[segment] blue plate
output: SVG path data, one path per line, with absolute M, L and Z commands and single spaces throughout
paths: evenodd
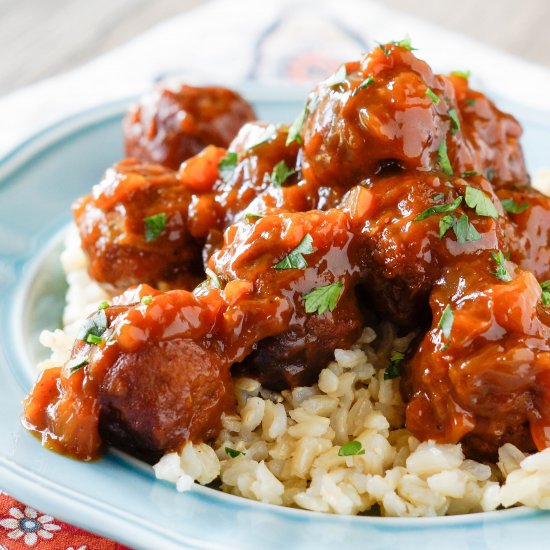
M 383 548 L 508 549 L 524 547 L 528 540 L 529 548 L 548 548 L 549 514 L 525 508 L 465 516 L 413 519 L 332 516 L 258 503 L 197 486 L 182 495 L 172 485 L 156 480 L 150 467 L 114 451 L 93 464 L 79 463 L 46 450 L 20 426 L 21 401 L 35 378 L 34 365 L 47 354 L 38 343 L 38 333 L 44 328 L 54 328 L 60 324 L 65 286 L 58 257 L 61 246 L 61 231 L 71 218 L 70 205 L 75 197 L 88 192 L 107 166 L 122 157 L 120 122 L 127 102 L 105 106 L 68 119 L 31 139 L 0 161 L 0 488 L 26 503 L 66 521 L 117 540 L 137 549 L 226 548 L 238 549 L 313 548 Z M 524 147 L 531 172 L 549 163 L 550 123 L 548 117 L 508 103 L 503 106 L 518 115 L 525 128 Z M 254 102 L 260 117 L 272 121 L 291 120 L 300 109 L 304 93 L 296 92 L 250 89 L 244 94 Z

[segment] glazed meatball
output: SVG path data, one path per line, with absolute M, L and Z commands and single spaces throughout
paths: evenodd
M 363 188 L 371 197 L 369 215 L 361 231 L 364 240 L 361 252 L 357 255 L 361 259 L 362 287 L 381 317 L 409 329 L 430 320 L 428 298 L 435 281 L 440 277 L 442 268 L 458 254 L 474 257 L 480 250 L 498 248 L 507 251 L 505 221 L 497 222 L 494 218 L 477 216 L 474 221 L 472 212 L 464 202 L 463 196 L 467 187 L 474 186 L 491 198 L 492 202 L 498 207 L 499 202 L 488 181 L 480 176 L 472 177 L 467 181 L 461 178 L 444 178 L 430 173 L 413 172 L 396 176 L 372 178 Z M 456 228 L 456 222 L 462 218 L 466 228 L 472 225 L 478 235 L 469 237 Z M 443 233 L 441 224 L 445 215 L 450 224 Z M 437 209 L 447 209 L 447 212 L 437 213 Z
M 222 87 L 195 87 L 183 84 L 178 86 L 161 87 L 144 96 L 129 112 L 124 121 L 125 150 L 126 156 L 138 158 L 143 161 L 154 162 L 175 169 L 185 160 L 198 153 L 208 144 L 226 148 L 244 123 L 255 119 L 255 114 L 251 106 L 236 92 Z
M 495 188 L 513 188 L 519 185 L 525 185 L 529 183 L 529 179 L 521 146 L 519 140 L 522 134 L 522 129 L 518 121 L 511 115 L 501 111 L 483 94 L 470 88 L 467 79 L 457 74 L 451 74 L 450 79 L 455 90 L 462 134 L 469 144 L 474 156 L 473 165 L 477 171 L 489 179 Z
M 115 165 L 106 172 L 101 182 L 94 187 L 91 194 L 79 200 L 74 207 L 74 215 L 81 237 L 83 249 L 89 260 L 89 275 L 111 292 L 122 291 L 135 284 L 146 283 L 159 287 L 193 288 L 202 278 L 201 244 L 189 235 L 187 228 L 188 209 L 191 198 L 189 191 L 176 177 L 174 172 L 160 165 L 128 159 Z
M 305 174 L 309 177 L 317 178 L 323 185 L 351 187 L 370 175 L 376 174 L 390 162 L 399 168 L 429 170 L 437 163 L 437 148 L 450 127 L 448 108 L 443 98 L 448 96 L 451 106 L 454 99 L 454 90 L 447 80 L 434 74 L 425 62 L 416 59 L 412 53 L 402 48 L 392 48 L 389 56 L 380 49 L 376 49 L 360 61 L 346 64 L 332 77 L 317 87 L 309 97 L 303 130 Z M 427 89 L 442 99 L 436 102 L 426 93 Z
M 174 339 L 145 346 L 135 353 L 123 353 L 110 368 L 103 381 L 99 393 L 99 433 L 104 440 L 132 454 L 154 461 L 165 451 L 178 449 L 185 440 L 208 440 L 217 434 L 221 426 L 221 415 L 230 409 L 233 402 L 232 382 L 228 369 L 217 354 L 209 352 L 190 339 Z
M 302 386 L 310 386 L 316 382 L 320 372 L 333 358 L 335 349 L 347 349 L 357 340 L 363 330 L 363 317 L 360 311 L 354 293 L 349 293 L 333 312 L 327 312 L 321 316 L 310 316 L 280 335 L 267 338 L 259 342 L 250 356 L 241 364 L 235 365 L 233 371 L 235 375 L 243 374 L 257 378 L 265 388 L 277 391 Z

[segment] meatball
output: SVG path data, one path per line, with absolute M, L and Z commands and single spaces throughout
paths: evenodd
M 430 300 L 433 316 L 432 326 L 422 341 L 417 352 L 408 362 L 404 382 L 405 394 L 409 401 L 406 412 L 407 427 L 419 438 L 447 442 L 464 441 L 469 456 L 479 459 L 495 459 L 499 447 L 508 441 L 527 451 L 545 448 L 549 442 L 547 432 L 550 404 L 547 382 L 550 365 L 550 331 L 547 318 L 539 313 L 540 287 L 533 274 L 517 269 L 510 261 L 504 265 L 509 277 L 500 279 L 486 267 L 495 261 L 486 252 L 467 262 L 461 260 L 446 269 L 435 287 Z M 440 321 L 446 310 L 447 323 Z
M 222 87 L 197 87 L 182 84 L 171 87 L 160 87 L 146 95 L 130 110 L 124 121 L 125 149 L 127 156 L 137 158 L 143 161 L 154 162 L 176 169 L 185 160 L 197 154 L 208 144 L 226 148 L 244 123 L 255 119 L 255 114 L 251 106 L 236 92 Z
M 364 251 L 360 252 L 363 289 L 381 317 L 409 329 L 430 320 L 428 298 L 434 282 L 440 277 L 441 271 L 456 255 L 475 256 L 480 250 L 499 248 L 506 251 L 505 234 L 502 223 L 490 217 L 475 216 L 474 212 L 467 207 L 463 198 L 467 186 L 474 186 L 491 198 L 495 208 L 499 207 L 499 202 L 488 181 L 479 176 L 465 180 L 461 178 L 445 178 L 428 173 L 415 172 L 394 176 L 373 178 L 362 188 L 371 196 L 370 211 L 362 230 Z M 465 227 L 472 226 L 478 234 L 474 240 L 468 241 L 468 235 L 463 234 L 457 226 L 459 218 L 466 222 Z M 443 217 L 449 222 L 446 230 L 442 231 Z
M 354 293 L 348 293 L 335 310 L 319 316 L 306 317 L 304 321 L 295 325 L 283 334 L 267 338 L 259 342 L 250 356 L 241 364 L 234 366 L 233 371 L 236 375 L 243 374 L 257 378 L 265 388 L 277 391 L 300 386 L 308 386 L 315 383 L 321 370 L 333 359 L 335 349 L 347 349 L 360 337 L 363 326 L 363 319 Z
M 502 112 L 482 93 L 469 88 L 467 79 L 457 74 L 449 76 L 455 90 L 460 120 L 460 126 L 462 134 L 469 144 L 474 156 L 472 167 L 463 167 L 464 170 L 473 168 L 490 179 L 495 188 L 513 188 L 518 185 L 524 185 L 530 183 L 521 146 L 519 140 L 522 134 L 522 129 L 519 123 L 512 115 Z
M 389 163 L 400 168 L 428 170 L 436 165 L 438 148 L 450 128 L 449 107 L 453 105 L 454 91 L 447 79 L 434 75 L 426 63 L 415 58 L 411 51 L 392 45 L 389 50 L 376 49 L 360 61 L 344 65 L 336 74 L 313 91 L 308 102 L 302 134 L 304 145 L 304 166 L 306 177 L 318 179 L 324 185 L 350 187 L 385 168 Z M 436 95 L 437 103 L 426 91 Z
M 122 291 L 135 284 L 146 283 L 159 287 L 193 288 L 202 278 L 201 243 L 189 235 L 187 228 L 188 209 L 191 198 L 190 193 L 171 170 L 160 165 L 128 159 L 115 165 L 106 172 L 101 182 L 94 187 L 91 194 L 79 200 L 74 207 L 74 215 L 81 237 L 83 249 L 89 260 L 89 272 L 91 277 L 112 292 Z
M 233 401 L 232 383 L 228 368 L 217 354 L 209 352 L 192 340 L 178 338 L 148 345 L 133 353 L 123 353 L 109 369 L 100 387 L 99 394 L 99 432 L 103 440 L 134 455 L 141 456 L 150 460 L 157 460 L 163 452 L 177 449 L 185 441 L 204 441 L 216 436 L 221 427 L 221 415 L 231 409 Z
M 511 259 L 523 269 L 533 272 L 541 282 L 550 278 L 550 198 L 531 188 L 501 189 L 496 192 L 508 213 L 511 227 L 509 233 Z

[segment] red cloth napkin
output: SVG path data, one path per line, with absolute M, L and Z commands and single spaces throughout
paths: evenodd
M 44 550 L 132 550 L 120 544 L 85 531 L 55 519 L 17 501 L 4 493 L 0 492 L 0 550 L 27 550 L 31 549 Z

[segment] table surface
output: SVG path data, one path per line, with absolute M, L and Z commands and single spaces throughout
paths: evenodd
M 203 0 L 35 0 L 0 0 L 0 95 L 41 79 L 70 69 L 125 42 L 163 20 L 201 4 Z M 408 11 L 453 30 L 459 31 L 527 59 L 550 67 L 550 34 L 546 28 L 550 15 L 550 2 L 546 0 L 483 0 L 425 0 L 413 3 L 409 0 L 382 0 L 386 5 Z

